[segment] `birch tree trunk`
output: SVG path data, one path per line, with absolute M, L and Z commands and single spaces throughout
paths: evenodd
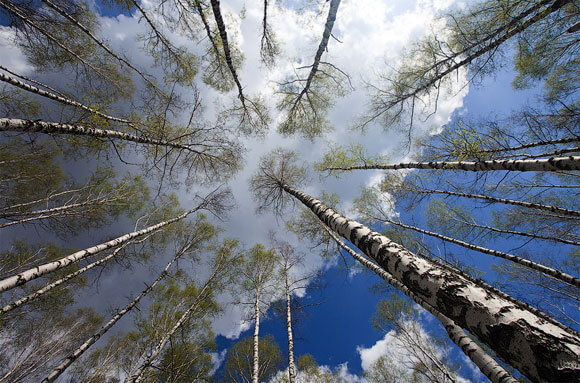
M 12 215 L 7 215 L 10 217 L 19 217 L 32 216 L 9 222 L 0 224 L 0 228 L 8 227 L 13 225 L 20 224 L 32 221 L 63 216 L 67 215 L 72 212 L 77 208 L 95 205 L 104 202 L 97 199 L 80 203 L 78 203 L 47 209 L 45 209 L 28 212 L 15 213 Z M 7 214 L 1 214 L 0 218 L 6 218 Z
M 573 170 L 580 170 L 580 156 L 570 156 L 568 157 L 555 157 L 547 159 L 527 160 L 499 160 L 477 161 L 452 161 L 414 162 L 389 165 L 377 165 L 342 167 L 322 167 L 321 170 L 332 171 L 370 170 L 374 169 L 383 170 L 412 169 L 435 169 L 452 170 L 475 171 L 510 170 L 511 171 L 550 171 Z
M 187 145 L 173 142 L 154 139 L 113 130 L 92 128 L 79 125 L 72 125 L 53 122 L 37 121 L 18 119 L 0 118 L 0 131 L 8 131 L 34 133 L 75 135 L 120 140 L 153 145 L 170 147 L 185 150 L 199 154 L 204 154 Z
M 304 87 L 296 99 L 294 103 L 294 107 L 296 107 L 303 96 L 307 94 L 316 73 L 320 64 L 322 54 L 323 54 L 327 47 L 331 34 L 340 2 L 340 0 L 330 0 L 330 6 L 322 38 L 317 51 L 315 55 L 311 70 L 309 74 Z
M 461 327 L 465 328 L 494 350 L 498 356 L 533 380 L 542 382 L 553 381 L 573 381 L 580 373 L 578 358 L 580 351 L 580 336 L 574 331 L 546 320 L 492 290 L 481 286 L 455 272 L 438 266 L 429 260 L 419 257 L 380 234 L 357 222 L 347 218 L 327 207 L 320 201 L 283 183 L 281 188 L 307 206 L 320 220 L 342 236 L 348 239 L 381 267 L 416 295 Z
M 374 272 L 387 282 L 408 296 L 425 309 L 435 316 L 442 324 L 453 342 L 459 346 L 466 356 L 470 358 L 483 374 L 489 378 L 494 383 L 514 383 L 518 382 L 476 343 L 454 322 L 438 311 L 428 303 L 416 295 L 404 285 L 398 281 L 390 274 L 375 263 L 357 253 L 349 247 L 331 230 L 323 223 L 320 224 L 325 230 L 341 248 L 348 252 L 352 257 L 366 267 Z
M 227 64 L 230 71 L 238 89 L 238 97 L 243 105 L 244 109 L 246 108 L 244 95 L 243 90 L 235 69 L 233 63 L 229 46 L 226 28 L 221 14 L 220 5 L 220 0 L 211 0 L 211 4 L 214 15 L 215 20 L 219 31 L 222 42 L 223 49 Z
M 41 383 L 52 383 L 77 359 L 86 351 L 121 318 L 134 307 L 136 306 L 141 299 L 145 296 L 166 276 L 171 265 L 177 261 L 185 252 L 180 252 L 167 264 L 165 268 L 155 281 L 138 295 L 135 299 L 121 310 L 106 323 L 99 331 L 89 338 L 68 357 L 57 366 Z
M 550 241 L 563 243 L 575 246 L 580 246 L 580 242 L 561 238 L 529 233 L 506 229 L 502 229 L 485 225 L 481 225 L 463 220 L 452 218 L 452 219 L 469 226 L 499 233 L 513 235 L 524 236 L 530 238 Z
M 381 218 L 380 220 L 397 226 L 431 236 L 472 250 L 508 260 L 535 270 L 555 278 L 561 281 L 580 288 L 580 278 L 576 278 L 571 275 L 558 270 L 534 262 L 511 254 L 486 248 L 463 241 L 437 233 L 411 226 L 385 218 Z
M 72 106 L 89 112 L 111 121 L 119 122 L 131 125 L 131 122 L 125 119 L 115 117 L 105 114 L 71 99 L 46 91 L 30 85 L 4 74 L 0 72 L 0 81 L 5 82 L 24 90 L 38 95 L 47 98 L 54 100 L 63 104 Z M 6 69 L 0 66 L 0 69 L 6 70 Z
M 414 193 L 423 194 L 437 194 L 455 196 L 467 198 L 478 199 L 494 203 L 500 203 L 504 204 L 524 207 L 534 209 L 549 211 L 556 213 L 564 214 L 574 216 L 580 216 L 580 211 L 562 208 L 550 205 L 545 205 L 537 203 L 528 202 L 488 196 L 484 195 L 464 193 L 441 190 L 430 190 L 432 189 L 425 190 L 408 188 L 410 189 L 404 189 Z
M 134 373 L 129 376 L 125 379 L 125 383 L 140 383 L 144 378 L 143 374 L 147 368 L 151 366 L 153 362 L 159 355 L 171 337 L 185 322 L 198 307 L 200 303 L 205 297 L 205 293 L 209 288 L 210 284 L 215 276 L 215 272 L 212 277 L 206 282 L 194 301 L 182 315 L 170 330 L 170 331 L 166 333 L 156 345 L 155 347 L 139 366 Z
M 292 325 L 291 310 L 291 302 L 290 287 L 288 277 L 288 270 L 286 267 L 285 272 L 285 286 L 286 308 L 286 320 L 288 340 L 288 365 L 289 383 L 294 383 L 296 379 L 296 368 L 294 358 L 294 349 Z
M 6 305 L 0 309 L 0 313 L 3 314 L 23 305 L 24 304 L 37 298 L 43 295 L 51 290 L 56 287 L 81 274 L 95 267 L 104 263 L 110 259 L 118 255 L 118 253 L 126 246 L 121 246 L 113 251 L 112 253 L 97 261 L 93 262 L 86 266 L 74 272 L 69 274 L 64 277 L 45 286 L 35 292 Z
M 174 218 L 159 223 L 138 231 L 132 232 L 100 244 L 71 254 L 56 261 L 44 264 L 4 279 L 0 281 L 0 292 L 6 291 L 24 284 L 41 276 L 60 269 L 87 257 L 117 246 L 136 238 L 146 235 L 173 223 L 183 219 L 192 213 L 204 208 L 204 203 L 194 209 L 188 211 Z
M 259 308 L 260 300 L 260 290 L 259 286 L 256 290 L 255 311 L 254 319 L 255 321 L 255 325 L 253 339 L 253 362 L 252 383 L 259 383 L 259 337 L 260 315 L 260 306 Z
M 571 143 L 580 142 L 580 137 L 568 137 L 566 138 L 552 140 L 536 142 L 512 147 L 500 148 L 496 149 L 482 150 L 481 153 L 494 153 L 510 151 L 514 151 L 542 146 Z

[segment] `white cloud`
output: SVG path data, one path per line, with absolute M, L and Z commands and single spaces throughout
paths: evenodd
M 221 365 L 224 361 L 226 357 L 227 349 L 225 349 L 218 353 L 209 353 L 211 356 L 212 368 L 209 375 L 213 375 L 219 369 Z
M 26 58 L 20 48 L 14 44 L 15 40 L 15 31 L 12 27 L 0 26 L 0 65 L 1 65 L 20 74 L 26 74 L 32 71 L 33 68 L 27 62 Z

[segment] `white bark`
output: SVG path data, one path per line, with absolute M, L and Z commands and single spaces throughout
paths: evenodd
M 129 311 L 138 304 L 138 302 L 152 290 L 167 274 L 169 269 L 185 252 L 180 252 L 168 263 L 163 271 L 153 283 L 139 294 L 136 298 L 121 310 L 114 316 L 96 333 L 89 338 L 69 356 L 60 363 L 41 383 L 52 383 L 77 359 L 86 351 L 121 318 Z
M 305 96 L 308 92 L 315 75 L 318 69 L 322 55 L 328 46 L 328 42 L 330 38 L 334 23 L 336 19 L 336 15 L 340 4 L 340 0 L 330 0 L 330 6 L 322 38 L 316 53 L 314 59 L 311 70 L 307 79 L 304 87 L 298 96 L 293 104 L 293 109 L 297 106 L 301 98 Z
M 411 226 L 385 218 L 381 218 L 382 221 L 424 234 L 473 250 L 486 254 L 505 259 L 545 274 L 564 282 L 580 288 L 580 278 L 576 278 L 569 274 L 563 272 L 511 254 L 486 248 L 463 241 L 440 234 L 421 229 L 417 227 Z
M 260 289 L 261 288 L 257 287 L 256 292 L 255 309 L 255 313 L 254 317 L 255 323 L 253 339 L 253 362 L 252 383 L 259 383 L 259 337 L 260 315 Z
M 45 209 L 28 212 L 15 213 L 11 215 L 12 217 L 19 216 L 33 216 L 1 224 L 0 223 L 0 228 L 2 228 L 18 224 L 20 224 L 32 221 L 39 220 L 67 215 L 71 210 L 82 207 L 97 204 L 102 202 L 97 199 L 79 203 L 56 207 L 55 208 Z M 0 218 L 5 218 L 2 214 Z
M 127 124 L 131 124 L 130 121 L 120 118 L 115 117 L 105 114 L 71 99 L 60 96 L 38 88 L 27 84 L 4 74 L 0 72 L 0 80 L 27 91 L 36 94 L 59 102 L 63 104 L 69 105 L 89 112 L 111 121 L 119 122 Z M 0 69 L 5 69 L 0 66 Z
M 380 234 L 357 222 L 347 218 L 327 207 L 321 202 L 302 192 L 285 185 L 280 185 L 284 190 L 299 200 L 316 214 L 319 219 L 343 237 L 348 239 L 385 270 L 417 296 L 447 317 L 476 336 L 493 350 L 505 361 L 535 381 L 573 381 L 580 373 L 578 358 L 580 351 L 580 338 L 574 331 L 546 320 L 533 312 L 526 309 L 492 290 L 482 286 L 456 272 L 441 267 L 427 259 L 419 257 Z
M 56 261 L 47 263 L 25 271 L 10 277 L 4 279 L 0 281 L 0 292 L 6 291 L 26 283 L 43 275 L 60 269 L 87 257 L 108 249 L 115 247 L 135 238 L 140 237 L 183 219 L 192 213 L 203 208 L 204 204 L 188 211 L 174 218 L 159 223 L 138 231 L 132 232 L 100 244 L 71 254 Z
M 289 383 L 294 383 L 296 379 L 296 367 L 294 359 L 294 349 L 291 312 L 291 301 L 290 286 L 288 278 L 288 269 L 286 266 L 285 271 L 285 287 L 286 309 L 286 319 L 288 342 L 288 365 Z
M 411 188 L 405 190 L 420 194 L 438 194 L 455 196 L 460 197 L 484 200 L 493 203 L 500 203 L 509 205 L 518 206 L 534 209 L 549 211 L 562 214 L 574 216 L 580 216 L 580 211 L 562 208 L 556 206 L 522 201 L 514 200 L 483 195 L 440 190 L 434 190 L 428 189 L 424 190 Z
M 174 148 L 181 149 L 201 154 L 204 154 L 192 149 L 190 146 L 173 142 L 154 139 L 113 130 L 92 128 L 79 125 L 74 125 L 52 122 L 18 119 L 0 118 L 0 131 L 8 131 L 33 133 L 56 134 L 76 135 L 110 139 L 114 139 L 146 144 L 161 146 L 166 146 Z
M 205 297 L 205 291 L 208 289 L 213 278 L 212 276 L 200 291 L 194 301 L 182 315 L 174 325 L 161 339 L 150 353 L 133 373 L 125 379 L 125 383 L 140 383 L 144 378 L 143 374 L 147 368 L 151 366 L 154 360 L 156 359 L 172 336 L 185 322 L 198 307 L 200 303 Z
M 229 46 L 226 28 L 221 14 L 220 5 L 220 0 L 211 0 L 211 4 L 214 15 L 215 20 L 219 31 L 221 40 L 227 65 L 230 71 L 236 85 L 238 89 L 238 97 L 240 100 L 244 109 L 246 109 L 245 98 L 242 87 L 234 67 Z
M 54 288 L 83 273 L 95 267 L 104 263 L 115 256 L 125 247 L 123 246 L 116 249 L 110 254 L 105 257 L 86 266 L 74 272 L 69 274 L 64 277 L 45 286 L 35 292 L 17 300 L 5 306 L 0 309 L 0 313 L 5 313 L 14 309 L 30 301 L 35 299 L 48 292 Z
M 342 167 L 327 167 L 322 170 L 333 171 L 369 170 L 373 169 L 386 170 L 409 169 L 435 169 L 452 170 L 475 171 L 510 170 L 511 171 L 550 171 L 573 170 L 580 170 L 580 156 L 570 156 L 568 157 L 555 157 L 546 159 L 528 160 L 498 160 L 476 161 L 452 161 L 414 162 L 389 165 L 377 165 Z
M 374 272 L 387 282 L 408 296 L 436 317 L 442 324 L 446 330 L 451 340 L 458 345 L 461 349 L 474 363 L 481 371 L 486 376 L 494 383 L 516 383 L 517 381 L 490 356 L 479 346 L 454 322 L 416 295 L 386 271 L 375 263 L 367 259 L 354 251 L 349 247 L 331 230 L 322 222 L 321 225 L 340 247 L 346 251 L 356 260 Z M 445 374 L 446 370 L 440 369 Z M 450 376 L 448 377 L 453 380 Z
M 76 59 L 81 63 L 87 67 L 91 69 L 96 73 L 102 78 L 106 80 L 108 77 L 97 68 L 74 52 L 67 47 L 61 42 L 51 34 L 41 27 L 22 14 L 18 9 L 19 8 L 13 6 L 4 0 L 0 0 L 0 5 L 6 9 L 11 13 L 15 15 L 21 19 L 25 23 L 31 26 L 37 30 L 49 40 L 53 42 L 66 52 Z M 116 84 L 113 84 L 118 88 L 120 87 Z
M 438 69 L 437 74 L 416 88 L 398 98 L 395 102 L 388 103 L 385 111 L 405 100 L 415 97 L 421 93 L 429 90 L 445 77 L 462 67 L 469 64 L 476 59 L 487 53 L 497 49 L 502 44 L 514 36 L 522 32 L 534 24 L 560 9 L 566 4 L 571 2 L 571 0 L 555 0 L 553 3 L 519 25 L 507 31 L 503 34 L 474 52 L 466 54 L 459 62 L 454 60 L 450 63 L 444 61 L 442 67 Z

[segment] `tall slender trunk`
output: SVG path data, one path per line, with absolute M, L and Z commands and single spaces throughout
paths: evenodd
M 349 219 L 327 207 L 320 201 L 287 185 L 281 184 L 281 188 L 311 209 L 318 218 L 332 229 L 350 241 L 417 296 L 422 299 L 460 326 L 465 328 L 489 346 L 504 360 L 533 380 L 540 381 L 572 381 L 580 374 L 577 357 L 580 353 L 580 337 L 572 330 L 545 320 L 533 312 L 529 311 L 491 290 L 481 286 L 460 274 L 439 266 L 427 259 L 421 258 L 382 235 L 355 221 Z
M 245 98 L 243 92 L 242 87 L 237 75 L 236 70 L 233 65 L 233 63 L 229 46 L 226 28 L 221 13 L 219 0 L 211 0 L 212 9 L 214 14 L 214 16 L 220 35 L 222 42 L 223 49 L 227 64 L 230 71 L 238 89 L 238 96 L 245 110 L 246 107 L 245 104 Z
M 580 137 L 568 137 L 564 138 L 546 141 L 541 141 L 527 144 L 523 144 L 518 146 L 503 148 L 484 150 L 480 153 L 494 153 L 510 151 L 515 151 L 534 147 L 552 145 L 569 143 L 580 142 Z
M 429 231 L 413 226 L 408 225 L 385 218 L 381 218 L 380 220 L 397 226 L 431 236 L 466 248 L 486 254 L 505 259 L 543 273 L 561 281 L 580 288 L 580 278 L 576 278 L 571 275 L 558 270 L 534 262 L 511 254 L 486 248 L 463 241 L 437 233 Z
M 47 89 L 47 90 L 52 92 L 57 95 L 63 97 L 67 97 L 63 93 L 56 89 L 51 87 L 48 85 L 38 81 L 34 79 L 15 72 L 5 67 L 0 65 L 0 69 L 16 77 L 17 78 L 39 86 L 39 87 Z
M 477 161 L 452 161 L 414 162 L 389 165 L 374 165 L 343 167 L 330 167 L 324 168 L 321 170 L 332 171 L 370 170 L 374 169 L 383 170 L 412 169 L 435 169 L 452 170 L 475 171 L 510 170 L 511 171 L 548 171 L 571 170 L 580 170 L 580 156 L 571 156 L 567 157 L 555 157 L 547 159 L 527 160 L 499 160 Z
M 291 302 L 290 287 L 288 277 L 288 270 L 286 267 L 285 272 L 285 287 L 286 309 L 286 321 L 288 340 L 288 365 L 289 383 L 294 383 L 296 379 L 296 368 L 294 358 L 294 352 L 293 333 L 292 329 L 291 306 Z
M 86 34 L 92 40 L 110 55 L 117 60 L 126 66 L 134 71 L 149 85 L 159 94 L 164 94 L 158 88 L 142 71 L 137 68 L 127 60 L 121 57 L 112 51 L 104 42 L 99 39 L 85 26 L 64 10 L 49 0 L 41 0 L 50 7 L 70 21 Z
M 260 300 L 260 289 L 261 288 L 257 287 L 256 292 L 255 309 L 255 313 L 254 317 L 255 323 L 253 339 L 253 356 L 252 383 L 259 383 L 259 337 L 260 315 L 260 306 L 259 308 Z
M 146 235 L 173 223 L 183 219 L 192 213 L 204 208 L 205 203 L 197 207 L 169 220 L 161 222 L 155 225 L 150 226 L 144 229 L 126 234 L 109 241 L 85 249 L 71 254 L 56 261 L 47 263 L 22 272 L 10 277 L 4 279 L 0 281 L 0 292 L 6 291 L 26 283 L 48 273 L 58 270 L 87 257 L 117 246 L 136 238 Z
M 86 351 L 121 318 L 134 307 L 136 306 L 141 299 L 145 296 L 166 276 L 171 265 L 177 261 L 183 254 L 183 252 L 179 253 L 167 264 L 165 268 L 155 281 L 138 295 L 135 299 L 121 310 L 114 316 L 96 333 L 89 338 L 69 356 L 56 367 L 53 370 L 41 383 L 52 383 L 76 360 Z
M 500 203 L 504 204 L 524 207 L 534 209 L 543 210 L 574 216 L 580 216 L 580 211 L 562 208 L 550 205 L 514 200 L 483 195 L 440 190 L 406 188 L 405 190 L 420 194 L 437 194 L 462 197 L 467 198 L 484 200 L 493 203 Z
M 46 285 L 37 291 L 19 299 L 11 303 L 6 305 L 0 309 L 0 313 L 3 314 L 12 310 L 43 295 L 48 292 L 54 288 L 83 273 L 91 269 L 104 263 L 110 259 L 118 255 L 118 253 L 125 247 L 124 245 L 114 250 L 111 254 L 110 254 L 97 261 L 93 262 L 86 266 L 74 272 L 69 274 L 62 278 L 51 283 Z
M 204 286 L 194 301 L 182 315 L 174 325 L 156 345 L 155 347 L 131 376 L 129 376 L 125 379 L 125 383 L 140 383 L 144 378 L 143 374 L 147 368 L 151 366 L 153 362 L 159 355 L 171 337 L 185 322 L 198 307 L 204 296 L 203 295 L 209 286 L 209 282 L 204 285 Z
M 357 253 L 349 247 L 325 224 L 320 224 L 339 246 L 350 254 L 353 258 L 366 267 L 374 272 L 387 282 L 404 293 L 437 318 L 442 324 L 446 330 L 451 340 L 458 345 L 465 354 L 476 364 L 483 374 L 489 378 L 494 383 L 513 383 L 518 382 L 475 342 L 454 322 L 437 310 L 431 305 L 416 295 L 404 285 L 398 281 L 390 274 L 375 263 Z M 447 370 L 439 369 L 452 380 L 455 380 L 449 375 Z
M 501 229 L 494 227 L 484 225 L 480 225 L 475 223 L 463 220 L 451 218 L 465 225 L 469 225 L 469 226 L 495 232 L 500 233 L 512 235 L 524 236 L 529 238 L 545 240 L 563 243 L 575 246 L 580 246 L 580 242 L 561 238 L 523 232 L 512 230 L 505 229 Z
M 87 202 L 78 203 L 47 209 L 38 210 L 29 212 L 14 213 L 10 215 L 6 214 L 1 214 L 0 218 L 15 217 L 19 217 L 32 216 L 30 217 L 22 218 L 18 220 L 0 224 L 0 228 L 8 227 L 13 225 L 20 224 L 32 221 L 63 216 L 68 215 L 70 211 L 79 208 L 98 204 L 103 202 L 98 200 L 85 201 Z
M 145 144 L 170 147 L 185 150 L 199 154 L 206 154 L 193 149 L 191 146 L 173 142 L 154 139 L 113 130 L 92 128 L 79 125 L 74 125 L 52 122 L 17 119 L 0 118 L 0 131 L 8 131 L 34 133 L 55 134 L 76 135 L 121 140 Z
M 62 96 L 43 90 L 25 83 L 2 73 L 0 73 L 0 81 L 5 82 L 24 90 L 59 102 L 63 104 L 72 106 L 89 112 L 111 121 L 119 122 L 131 125 L 131 122 L 125 119 L 114 117 L 103 113 L 90 107 L 84 105 L 78 102 Z M 2 66 L 0 69 L 5 70 Z
M 308 93 L 309 89 L 320 64 L 322 54 L 323 54 L 327 47 L 331 34 L 340 2 L 340 0 L 330 0 L 330 6 L 322 38 L 316 53 L 314 59 L 310 72 L 308 76 L 304 87 L 296 99 L 293 105 L 296 107 L 302 97 Z

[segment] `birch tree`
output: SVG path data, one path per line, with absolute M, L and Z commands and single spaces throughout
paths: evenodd
M 294 347 L 294 332 L 293 328 L 296 318 L 292 315 L 298 310 L 303 310 L 304 308 L 294 296 L 295 293 L 306 290 L 307 287 L 312 288 L 315 281 L 319 276 L 318 272 L 313 272 L 309 270 L 303 271 L 298 275 L 296 269 L 304 269 L 304 255 L 297 253 L 293 247 L 288 242 L 277 240 L 272 232 L 272 241 L 279 255 L 278 261 L 279 267 L 280 279 L 284 281 L 284 291 L 283 306 L 276 309 L 283 313 L 286 327 L 288 348 L 288 382 L 292 383 L 296 382 L 297 376 Z
M 161 310 L 165 318 L 164 310 L 168 309 L 174 311 L 169 316 L 170 320 L 158 331 L 153 334 L 157 334 L 153 339 L 149 339 L 145 349 L 132 366 L 125 380 L 127 382 L 137 382 L 147 381 L 156 362 L 167 350 L 163 351 L 168 343 L 177 335 L 177 331 L 186 331 L 192 321 L 205 320 L 216 315 L 219 309 L 214 297 L 219 293 L 230 287 L 235 279 L 235 271 L 240 261 L 240 254 L 237 248 L 237 242 L 233 240 L 226 240 L 215 249 L 215 254 L 210 263 L 210 275 L 202 284 L 189 283 L 183 291 L 188 292 L 189 298 L 182 300 L 175 306 L 182 311 L 177 311 L 163 302 L 153 313 L 156 318 Z M 147 328 L 151 325 L 155 326 L 156 321 L 150 319 L 140 323 Z
M 3 363 L 0 363 L 0 382 L 20 383 L 40 380 L 51 369 L 52 365 L 75 349 L 80 342 L 99 327 L 103 320 L 91 309 L 78 309 L 71 312 L 57 310 L 47 315 L 26 317 L 3 325 L 2 343 L 3 347 L 2 355 Z
M 46 191 L 46 197 L 35 200 L 19 203 L 14 203 L 14 198 L 9 195 L 0 211 L 0 228 L 29 223 L 40 223 L 43 227 L 52 228 L 60 235 L 94 227 L 101 227 L 124 214 L 133 216 L 141 209 L 149 197 L 149 190 L 144 183 L 141 177 L 126 176 L 122 179 L 115 179 L 115 175 L 111 168 L 98 168 L 84 185 L 76 185 L 70 182 L 69 186 Z
M 170 261 L 156 279 L 145 289 L 128 304 L 124 308 L 120 310 L 104 325 L 100 329 L 87 339 L 67 357 L 55 367 L 52 371 L 43 381 L 45 383 L 53 382 L 76 360 L 85 352 L 101 337 L 115 325 L 120 319 L 137 305 L 141 299 L 151 292 L 155 287 L 168 273 L 168 271 L 175 262 L 195 245 L 191 242 L 185 245 L 176 253 L 174 258 Z
M 241 272 L 242 277 L 241 286 L 243 293 L 244 301 L 239 303 L 251 306 L 253 313 L 252 318 L 254 322 L 253 347 L 253 356 L 251 380 L 254 383 L 258 383 L 260 374 L 260 359 L 259 340 L 260 318 L 264 313 L 264 308 L 268 306 L 269 300 L 271 299 L 277 284 L 276 271 L 276 266 L 279 256 L 274 249 L 266 249 L 262 244 L 258 244 L 249 250 L 244 262 Z
M 574 331 L 553 320 L 545 320 L 546 316 L 539 315 L 518 304 L 493 290 L 479 284 L 450 269 L 445 269 L 428 259 L 419 257 L 382 235 L 373 231 L 367 227 L 342 215 L 327 207 L 318 200 L 290 186 L 297 178 L 286 178 L 286 171 L 272 153 L 261 162 L 258 175 L 253 179 L 252 186 L 256 196 L 277 187 L 282 195 L 262 199 L 262 206 L 281 205 L 282 199 L 292 197 L 311 209 L 319 219 L 342 236 L 350 241 L 406 287 L 460 326 L 465 328 L 493 350 L 505 361 L 533 379 L 553 379 L 558 375 L 567 380 L 577 373 L 572 365 L 579 346 L 579 338 Z M 531 350 L 536 350 L 550 343 L 549 349 L 556 350 L 557 355 L 547 356 L 554 351 L 542 350 L 540 355 Z M 499 342 L 499 333 L 507 335 L 500 337 L 512 339 L 506 342 Z M 562 368 L 563 362 L 561 358 L 568 358 L 567 368 Z M 261 174 L 271 174 L 270 179 L 265 179 Z M 291 163 L 284 163 L 289 168 L 296 166 Z M 258 179 L 265 180 L 260 186 Z M 502 314 L 497 316 L 499 308 Z
M 148 234 L 167 226 L 182 220 L 191 214 L 200 210 L 211 210 L 219 212 L 224 210 L 224 202 L 228 200 L 229 191 L 222 191 L 211 194 L 202 200 L 201 204 L 194 208 L 184 212 L 178 215 L 142 229 L 131 232 L 111 240 L 73 253 L 56 261 L 44 264 L 3 279 L 0 283 L 0 291 L 6 291 L 22 285 L 43 275 L 58 270 L 87 257 L 122 244 L 128 241 Z
M 446 381 L 455 382 L 458 377 L 457 373 L 451 365 L 449 350 L 445 343 L 425 334 L 421 326 L 418 311 L 406 301 L 393 294 L 390 298 L 381 300 L 377 305 L 376 313 L 373 317 L 373 327 L 387 333 L 394 331 L 394 335 L 406 352 L 408 360 L 398 360 L 412 372 L 410 375 L 418 381 L 435 382 Z M 389 356 L 396 360 L 394 353 Z
M 414 110 L 417 105 L 425 105 L 429 113 L 436 109 L 441 89 L 452 81 L 452 74 L 462 69 L 469 69 L 469 79 L 480 78 L 491 73 L 502 64 L 501 53 L 510 42 L 517 38 L 518 54 L 527 58 L 530 45 L 542 52 L 546 44 L 542 44 L 543 36 L 554 24 L 558 30 L 565 30 L 574 7 L 571 1 L 542 1 L 533 3 L 516 0 L 500 3 L 486 1 L 445 16 L 445 33 L 436 28 L 423 39 L 415 43 L 404 56 L 403 63 L 394 72 L 381 76 L 383 84 L 371 88 L 371 108 L 360 124 L 363 128 L 373 121 L 380 119 L 382 125 L 387 127 L 404 119 L 409 120 L 408 127 L 410 131 L 413 126 L 413 121 L 419 113 Z M 569 62 L 570 58 L 562 58 L 565 53 L 561 50 L 551 63 Z M 523 77 L 529 77 L 541 65 L 530 65 L 530 69 L 522 71 Z M 560 34 L 563 46 L 570 37 Z M 533 60 L 522 60 L 519 66 L 524 67 Z
M 130 77 L 127 72 L 119 68 L 112 58 L 100 54 L 97 48 L 97 44 L 87 36 L 79 33 L 77 28 L 69 20 L 65 21 L 55 11 L 51 12 L 44 8 L 34 8 L 27 4 L 13 2 L 9 0 L 4 0 L 0 5 L 12 24 L 16 26 L 19 37 L 17 41 L 24 51 L 28 59 L 37 69 L 47 71 L 55 70 L 72 69 L 74 74 L 84 81 L 78 81 L 79 87 L 95 91 L 94 95 L 104 95 L 113 100 L 130 98 L 135 91 Z M 89 8 L 75 3 L 69 3 L 66 11 L 89 30 L 94 31 L 97 26 L 97 19 Z
M 211 44 L 210 53 L 211 60 L 204 76 L 204 81 L 222 91 L 228 91 L 235 87 L 237 91 L 237 101 L 234 101 L 221 112 L 226 120 L 234 121 L 241 133 L 262 135 L 267 132 L 270 121 L 270 116 L 262 98 L 258 96 L 251 98 L 245 94 L 237 73 L 243 62 L 243 55 L 235 50 L 228 39 L 228 34 L 220 6 L 220 2 L 216 0 L 210 1 L 215 23 L 215 31 L 207 16 L 206 8 L 201 0 L 195 0 L 196 9 L 201 19 Z M 227 69 L 228 75 L 223 75 Z
M 253 373 L 253 361 L 251 357 L 254 346 L 254 340 L 249 337 L 237 342 L 229 349 L 224 364 L 224 378 L 231 382 L 240 383 L 248 382 L 252 381 Z M 261 361 L 258 381 L 262 382 L 266 381 L 276 373 L 282 364 L 282 357 L 280 349 L 273 336 L 264 336 L 259 339 L 259 347 L 261 354 Z
M 307 77 L 295 74 L 279 84 L 280 89 L 278 93 L 283 97 L 277 106 L 279 110 L 286 113 L 284 120 L 278 127 L 278 131 L 286 135 L 290 135 L 298 132 L 305 137 L 311 139 L 322 135 L 332 129 L 325 115 L 333 104 L 333 97 L 340 97 L 346 95 L 348 88 L 346 82 L 351 80 L 347 74 L 334 65 L 321 60 L 322 56 L 328 45 L 340 3 L 340 0 L 331 0 L 322 38 L 311 65 L 297 69 L 310 69 Z

